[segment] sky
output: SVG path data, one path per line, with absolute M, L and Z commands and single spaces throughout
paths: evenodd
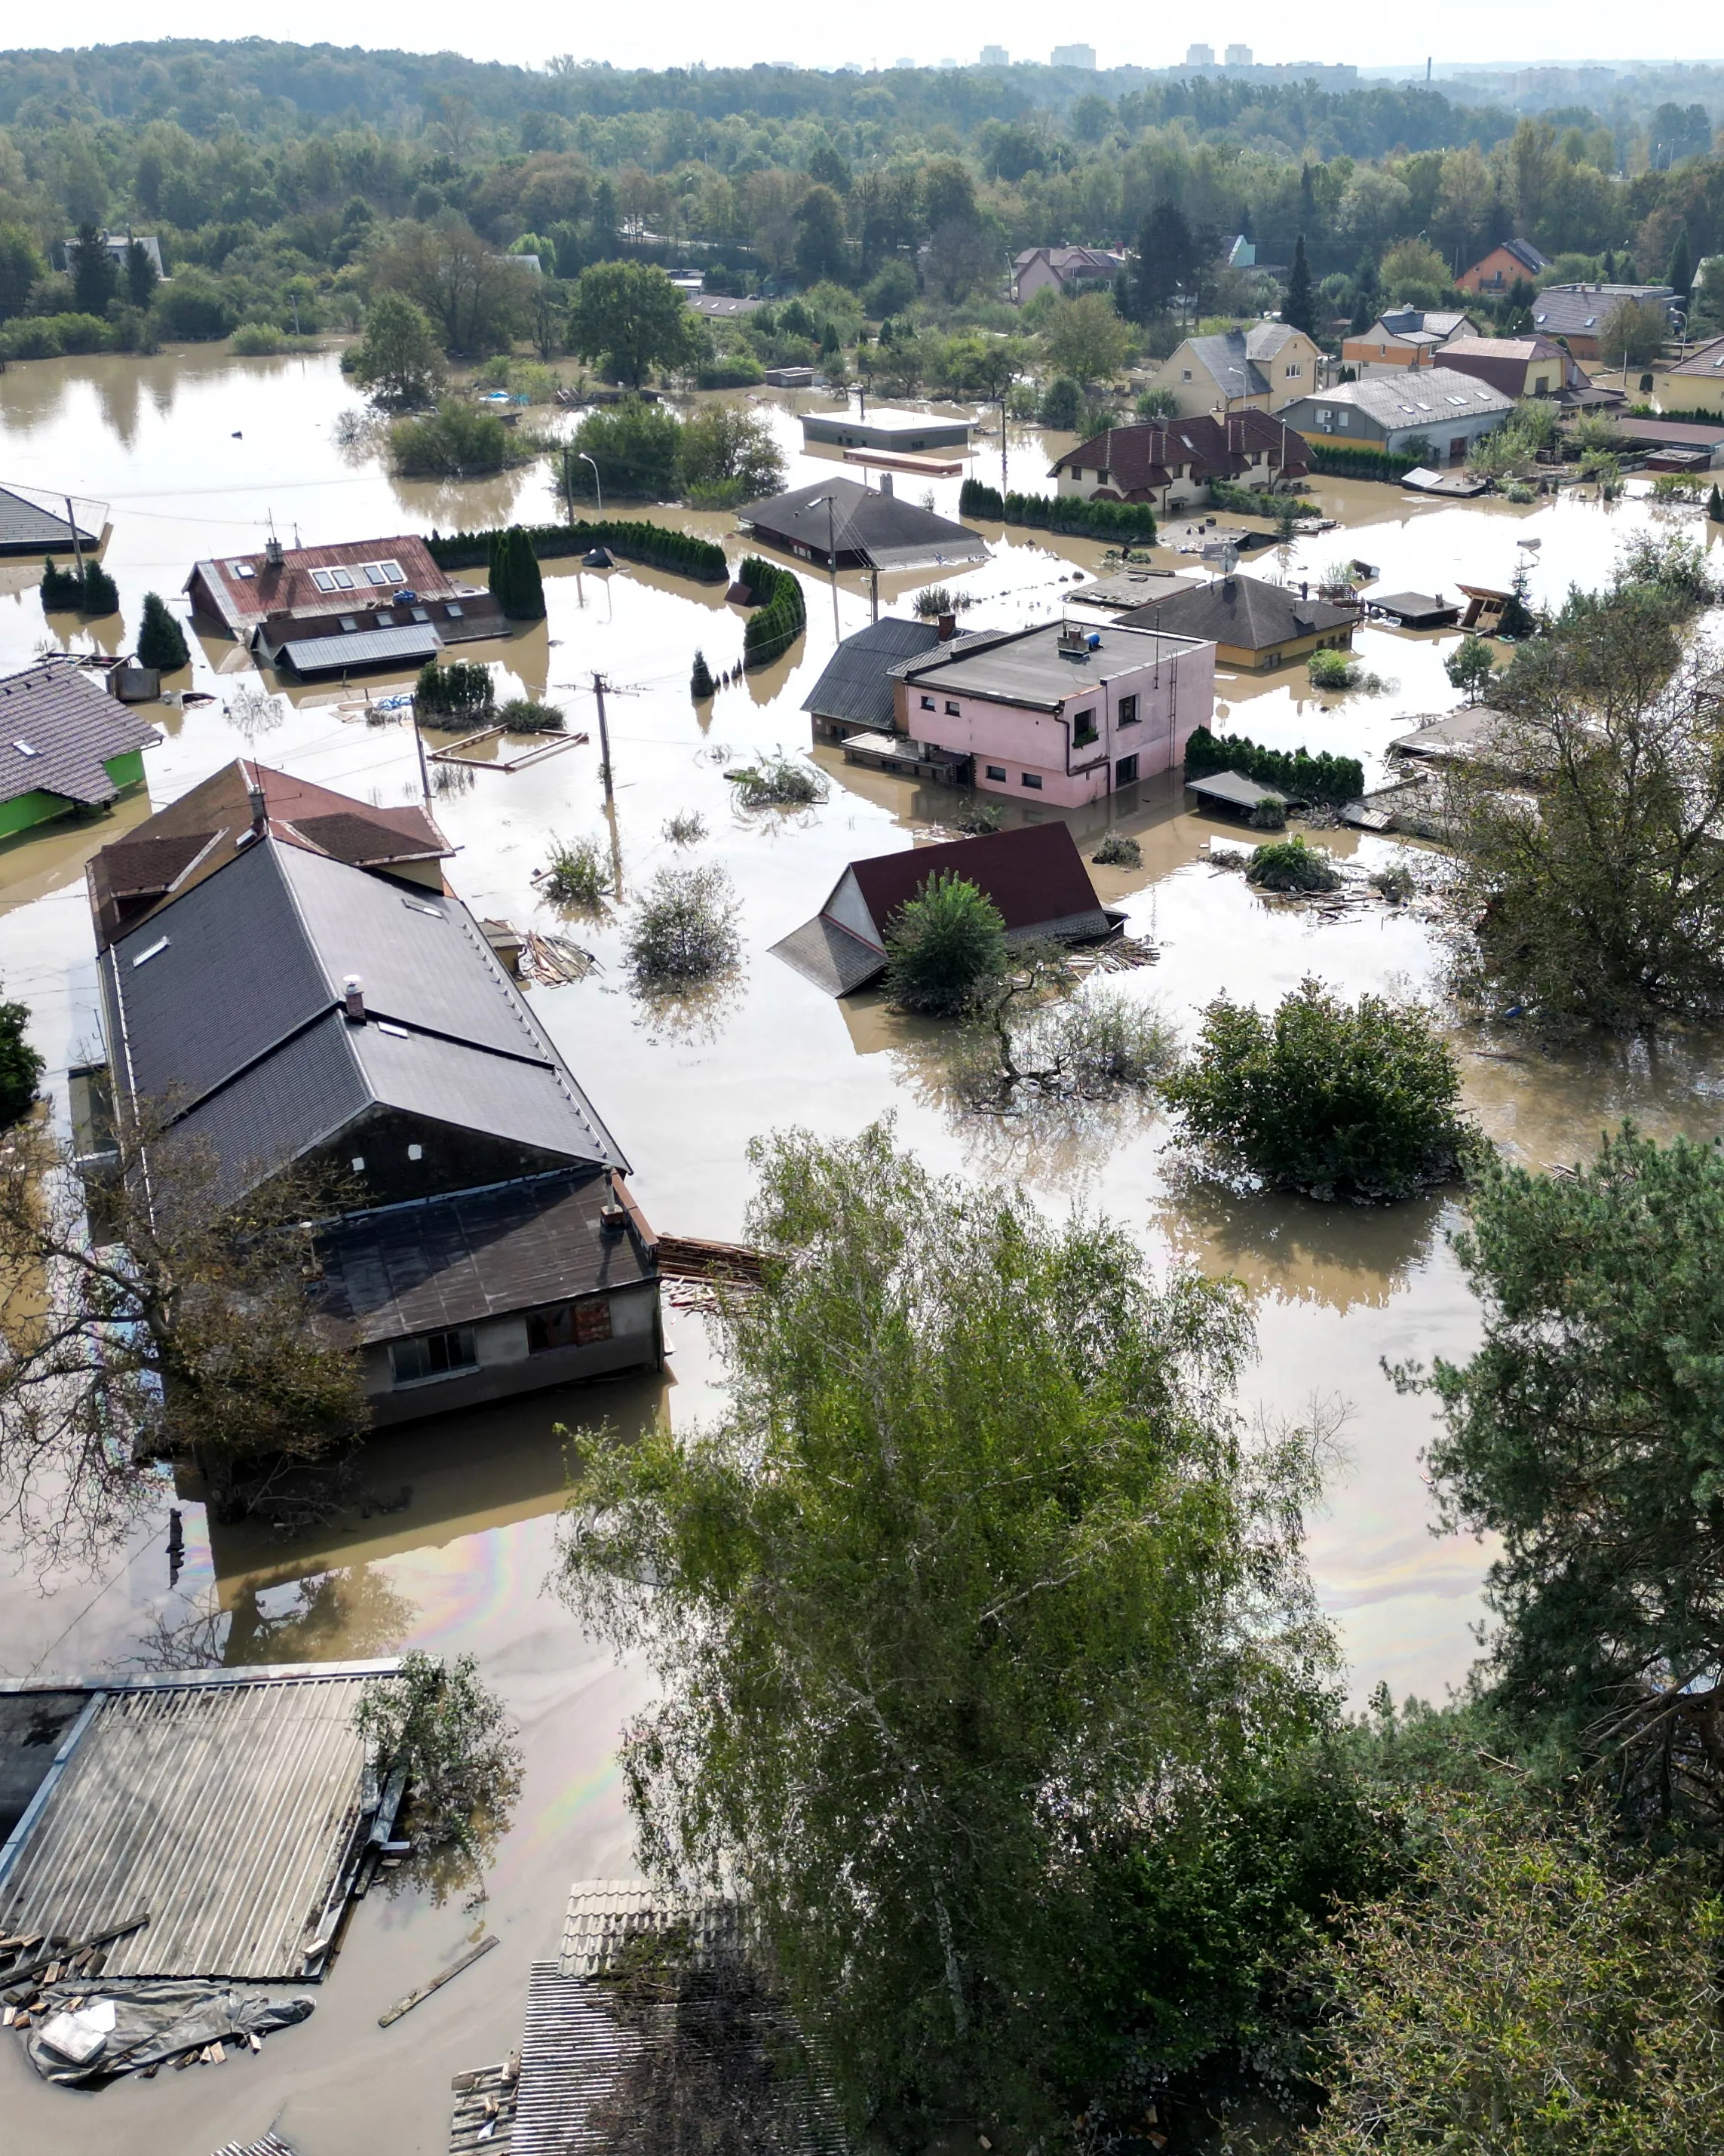
M 945 15 L 936 29 L 916 0 L 880 0 L 865 8 L 715 9 L 707 0 L 660 0 L 636 10 L 571 10 L 562 28 L 555 12 L 526 8 L 478 12 L 454 0 L 424 0 L 413 10 L 360 19 L 346 0 L 300 0 L 288 16 L 256 25 L 259 32 L 304 42 L 459 52 L 474 58 L 536 65 L 557 51 L 632 68 L 783 61 L 807 66 L 933 64 L 946 58 L 972 64 L 984 42 L 1002 44 L 1013 58 L 1046 61 L 1054 37 L 1095 41 L 1100 65 L 1168 66 L 1183 60 L 1191 41 L 1205 40 L 1220 54 L 1229 42 L 1245 43 L 1260 63 L 1345 59 L 1360 66 L 1422 73 L 1426 54 L 1409 51 L 1403 16 L 1387 10 L 1379 31 L 1367 10 L 1347 13 L 1345 38 L 1334 38 L 1332 13 L 1306 20 L 1265 0 L 1239 0 L 1208 20 L 1197 10 L 1159 25 L 1141 21 L 1110 38 L 1105 26 L 1050 29 L 1047 9 L 1028 0 L 1003 0 L 962 28 Z M 1539 52 L 1560 52 L 1567 66 L 1583 51 L 1601 59 L 1632 57 L 1634 28 L 1619 8 L 1599 0 L 1508 10 L 1483 0 L 1457 0 L 1443 13 L 1443 38 L 1450 56 L 1509 65 L 1537 64 Z M 222 0 L 85 0 L 76 13 L 79 44 L 169 36 L 232 38 L 254 27 Z M 67 43 L 59 27 L 44 43 Z

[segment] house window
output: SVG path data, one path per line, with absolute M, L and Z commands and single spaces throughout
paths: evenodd
M 1024 788 L 1033 790 L 1043 790 L 1043 778 L 1039 774 L 1025 772 L 1020 775 L 1021 783 Z
M 461 1327 L 393 1343 L 390 1351 L 394 1384 L 398 1386 L 454 1373 L 476 1367 L 477 1361 L 473 1328 Z
M 350 616 L 340 618 L 339 626 L 343 632 L 351 633 L 357 631 L 357 624 L 356 618 Z
M 984 767 L 986 778 L 989 780 L 998 783 L 1005 783 L 1008 778 L 1007 767 L 991 764 Z
M 931 696 L 923 696 L 919 700 L 920 708 L 924 711 L 933 711 L 936 708 L 935 700 Z
M 375 625 L 380 628 L 394 626 L 393 616 L 389 612 L 380 612 L 376 617 Z
M 453 619 L 464 618 L 464 608 L 460 603 L 450 603 L 445 606 L 445 617 Z
M 1185 382 L 1190 382 L 1193 378 L 1192 369 L 1187 368 L 1182 371 L 1182 381 Z
M 954 701 L 948 699 L 944 702 L 944 715 L 957 716 L 961 715 L 959 705 Z
M 1285 371 L 1286 379 L 1295 379 L 1300 377 L 1302 372 L 1301 364 L 1295 362 L 1288 365 Z
M 1121 727 L 1137 723 L 1138 717 L 1138 698 L 1135 693 L 1121 697 L 1118 706 L 1116 724 Z
M 1347 408 L 1342 408 L 1337 412 L 1336 418 L 1338 429 L 1342 431 L 1349 430 L 1350 424 L 1350 415 Z
M 572 1346 L 594 1344 L 613 1337 L 611 1307 L 608 1296 L 596 1296 L 529 1312 L 526 1320 L 529 1353 L 540 1353 Z
M 1134 754 L 1118 760 L 1116 766 L 1116 784 L 1121 787 L 1136 783 L 1138 776 L 1138 757 Z
M 1095 710 L 1087 709 L 1075 715 L 1073 740 L 1074 747 L 1083 747 L 1094 743 L 1097 738 Z

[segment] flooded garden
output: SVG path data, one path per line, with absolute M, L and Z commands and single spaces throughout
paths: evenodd
M 645 1216 L 660 1233 L 731 1240 L 743 1234 L 752 1138 L 797 1125 L 837 1138 L 890 1115 L 900 1141 L 934 1169 L 1023 1184 L 1049 1212 L 1106 1214 L 1162 1258 L 1240 1279 L 1255 1296 L 1258 1347 L 1241 1404 L 1270 1420 L 1321 1411 L 1337 1424 L 1323 1506 L 1309 1524 L 1312 1574 L 1347 1656 L 1349 1691 L 1441 1696 L 1471 1661 L 1486 1552 L 1436 1534 L 1421 1461 L 1430 1407 L 1396 1392 L 1383 1366 L 1470 1352 L 1477 1312 L 1447 1243 L 1460 1209 L 1445 1193 L 1379 1208 L 1240 1195 L 1194 1174 L 1152 1109 L 1008 1118 L 967 1114 L 948 1084 L 949 1029 L 894 1010 L 879 990 L 829 1000 L 770 947 L 814 911 L 849 860 L 955 834 L 964 795 L 856 766 L 812 737 L 803 704 L 837 642 L 870 619 L 866 578 L 803 569 L 808 631 L 777 664 L 691 700 L 695 652 L 721 678 L 741 664 L 744 614 L 713 587 L 634 566 L 546 562 L 546 620 L 462 653 L 495 670 L 499 693 L 560 706 L 572 745 L 517 771 L 434 764 L 431 810 L 456 851 L 446 873 L 474 913 L 557 939 L 581 977 L 531 987 L 532 1008 L 617 1137 Z M 298 1534 L 218 1527 L 172 1486 L 100 1569 L 43 1570 L 19 1548 L 0 1590 L 9 1676 L 362 1659 L 415 1647 L 474 1654 L 521 1725 L 526 1777 L 481 1916 L 503 1947 L 399 2030 L 378 2031 L 377 2015 L 480 1933 L 469 1911 L 412 1893 L 373 1895 L 356 1912 L 333 1984 L 303 2031 L 223 2073 L 126 2082 L 91 2102 L 37 2083 L 13 2046 L 0 2048 L 0 2094 L 33 2143 L 187 2149 L 280 2127 L 310 2149 L 428 2151 L 446 2146 L 449 2074 L 505 2055 L 518 2036 L 527 1964 L 553 1949 L 568 1883 L 635 1869 L 614 1744 L 644 1680 L 587 1639 L 546 1586 L 569 1469 L 560 1424 L 691 1424 L 722 1386 L 696 1292 L 666 1290 L 666 1371 L 445 1417 L 373 1440 L 362 1464 L 366 1500 L 330 1526 Z M 198 561 L 284 544 L 556 521 L 547 462 L 490 480 L 428 484 L 390 477 L 363 438 L 343 448 L 340 420 L 355 400 L 333 355 L 246 361 L 203 352 L 16 364 L 0 376 L 0 483 L 105 504 L 121 613 L 93 630 L 96 649 L 130 650 L 146 590 L 175 599 Z M 91 853 L 240 754 L 384 807 L 422 798 L 420 751 L 394 675 L 341 688 L 262 685 L 243 646 L 194 640 L 192 703 L 146 708 L 164 739 L 145 756 L 149 793 L 0 849 L 0 982 L 30 1006 L 57 1115 L 66 1114 L 68 1070 L 98 1050 L 96 967 L 83 869 Z M 1419 910 L 1373 904 L 1328 914 L 1265 900 L 1209 855 L 1239 829 L 1190 812 L 1172 773 L 1065 814 L 1086 858 L 1111 830 L 1138 841 L 1142 865 L 1095 869 L 1096 891 L 1160 956 L 1116 980 L 1188 1037 L 1219 993 L 1267 1008 L 1310 975 L 1345 994 L 1431 990 L 1443 956 Z M 1623 538 L 1662 515 L 1641 497 L 1442 505 L 1362 482 L 1317 481 L 1312 498 L 1337 528 L 1248 558 L 1246 572 L 1316 583 L 1337 559 L 1367 563 L 1383 591 L 1506 586 L 1523 565 L 1535 602 L 1605 583 Z M 1534 1167 L 1573 1160 L 1626 1115 L 1655 1136 L 1717 1131 L 1718 1044 L 1700 1033 L 1557 1053 L 1505 1026 L 1455 1029 L 1467 1110 L 1515 1158 Z M 1393 738 L 1460 702 L 1443 670 L 1459 631 L 1405 632 L 1367 623 L 1355 644 L 1376 691 L 1317 692 L 1300 668 L 1218 677 L 1216 726 L 1272 748 L 1355 757 L 1377 784 Z M 717 866 L 739 896 L 740 962 L 695 997 L 644 999 L 623 956 L 632 910 L 658 870 Z M 1100 544 L 987 526 L 987 562 L 881 580 L 880 611 L 907 612 L 920 583 L 949 586 L 966 629 L 1057 619 L 1103 562 Z M 38 562 L 0 566 L 0 672 L 93 636 L 41 611 Z M 990 482 L 1034 490 L 1068 438 L 1016 429 L 980 442 L 970 469 Z M 823 798 L 791 808 L 744 806 L 726 773 L 778 752 L 817 765 Z M 797 488 L 846 469 L 803 448 L 794 414 L 819 398 L 766 399 Z M 585 845 L 600 872 L 585 904 L 547 901 L 536 880 L 557 849 Z M 1388 865 L 1402 841 L 1332 830 L 1321 842 L 1369 869 Z M 747 552 L 731 516 L 664 510 L 659 519 Z M 1157 567 L 1190 568 L 1176 518 L 1153 555 Z M 613 793 L 603 788 L 595 680 L 603 680 Z M 956 517 L 959 480 L 928 481 L 927 506 Z M 1008 803 L 1008 824 L 1057 814 Z

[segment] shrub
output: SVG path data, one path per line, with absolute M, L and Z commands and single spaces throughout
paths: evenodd
M 590 455 L 598 466 L 600 483 L 606 493 L 657 501 L 673 501 L 678 493 L 679 460 L 684 430 L 675 413 L 664 405 L 629 397 L 614 407 L 596 409 L 582 418 L 572 440 L 572 454 L 562 459 L 562 482 L 578 501 L 591 498 L 593 488 L 592 468 L 579 461 L 580 454 Z
M 1143 857 L 1139 840 L 1116 830 L 1106 834 L 1090 858 L 1095 865 L 1125 868 L 1136 868 L 1142 865 Z
M 80 610 L 89 617 L 107 617 L 119 612 L 119 593 L 115 581 L 99 561 L 90 557 L 85 562 Z
M 565 716 L 561 709 L 528 697 L 518 697 L 507 701 L 497 710 L 496 719 L 508 732 L 517 733 L 560 732 L 565 728 Z
M 530 536 L 521 526 L 514 526 L 493 533 L 489 566 L 490 589 L 507 619 L 529 621 L 544 619 L 546 611 L 541 572 Z
M 663 835 L 669 843 L 681 847 L 698 844 L 707 836 L 707 829 L 703 817 L 695 812 L 676 812 L 663 825 Z
M 1421 460 L 1416 456 L 1391 454 L 1382 449 L 1362 444 L 1341 444 L 1316 438 L 1307 438 L 1311 470 L 1321 475 L 1398 482 L 1407 472 L 1416 468 Z
M 177 270 L 172 280 L 156 287 L 150 311 L 159 335 L 170 341 L 211 341 L 230 335 L 239 320 L 236 311 L 219 286 L 203 270 L 192 267 Z
M 1465 1135 L 1457 1111 L 1460 1083 L 1455 1058 L 1422 1014 L 1368 994 L 1348 1007 L 1309 978 L 1267 1018 L 1223 996 L 1208 1007 L 1194 1055 L 1166 1086 L 1185 1138 L 1208 1149 L 1231 1170 L 1246 1172 L 1272 1188 L 1301 1190 L 1321 1199 L 1396 1198 L 1455 1173 Z
M 9 1128 L 23 1120 L 33 1106 L 45 1065 L 44 1060 L 30 1045 L 25 1034 L 31 1015 L 28 1006 L 20 1001 L 0 1002 L 0 1127 Z
M 1152 543 L 1157 529 L 1152 506 L 1014 493 L 1002 495 L 998 490 L 975 480 L 966 480 L 960 493 L 960 515 L 1077 535 Z
M 918 295 L 916 273 L 909 263 L 895 257 L 884 263 L 864 290 L 862 296 L 868 316 L 878 322 L 902 313 L 913 305 Z
M 1339 803 L 1357 798 L 1364 790 L 1363 767 L 1357 759 L 1332 756 L 1326 752 L 1313 758 L 1302 747 L 1295 752 L 1271 751 L 1241 737 L 1219 737 L 1200 726 L 1188 741 L 1184 767 L 1188 776 L 1197 777 L 1229 769 L 1276 788 L 1299 801 Z
M 414 693 L 415 710 L 422 720 L 442 729 L 467 728 L 490 718 L 495 708 L 495 684 L 489 669 L 479 663 L 454 661 L 441 666 L 434 660 L 425 662 L 416 680 Z
M 730 570 L 723 548 L 712 542 L 649 522 L 607 520 L 523 528 L 538 561 L 579 556 L 602 546 L 617 556 L 706 583 L 729 582 Z M 434 531 L 427 544 L 434 561 L 446 569 L 488 565 L 495 533 L 489 530 L 441 535 Z
M 160 596 L 152 592 L 145 596 L 136 649 L 138 665 L 170 673 L 190 665 L 190 651 L 182 629 Z
M 26 316 L 7 322 L 0 330 L 0 358 L 23 360 L 59 356 L 63 348 L 56 320 L 53 317 Z
M 240 323 L 233 332 L 230 342 L 232 351 L 238 356 L 269 356 L 280 353 L 287 348 L 288 339 L 277 326 L 269 321 L 247 321 Z
M 708 701 L 715 696 L 716 685 L 702 650 L 697 648 L 694 658 L 690 679 L 690 696 L 695 701 Z
M 44 567 L 39 590 L 44 612 L 65 612 L 77 609 L 82 597 L 83 584 L 76 569 L 64 567 L 54 562 L 51 557 L 44 557 Z
M 1311 653 L 1307 663 L 1308 675 L 1313 687 L 1326 690 L 1360 690 L 1367 693 L 1378 693 L 1388 685 L 1381 677 L 1367 669 L 1356 654 L 1333 647 L 1325 647 Z
M 966 835 L 979 835 L 991 834 L 1003 828 L 1003 811 L 996 803 L 972 800 L 962 805 L 951 819 L 953 827 Z
M 748 808 L 768 806 L 804 806 L 822 803 L 828 798 L 824 781 L 806 762 L 778 752 L 762 757 L 757 764 L 727 772 L 725 777 L 736 786 L 742 804 Z
M 1003 916 L 974 883 L 952 870 L 931 876 L 886 924 L 887 989 L 896 1003 L 909 1009 L 943 1015 L 955 1014 L 972 1007 L 981 993 L 1005 973 L 1008 957 Z
M 114 349 L 116 341 L 111 326 L 103 318 L 86 313 L 71 312 L 54 317 L 60 352 L 68 355 L 84 355 Z
M 716 404 L 695 413 L 682 428 L 678 449 L 678 465 L 685 488 L 692 495 L 716 489 L 733 490 L 736 502 L 762 498 L 777 493 L 783 486 L 787 465 L 768 422 L 763 416 L 744 408 Z
M 756 387 L 764 382 L 764 370 L 757 360 L 747 354 L 737 352 L 718 356 L 698 367 L 695 377 L 696 388 L 706 390 Z
M 1444 661 L 1445 675 L 1452 685 L 1464 693 L 1469 704 L 1477 703 L 1494 672 L 1494 661 L 1489 645 L 1477 635 L 1469 633 L 1459 645 Z
M 727 874 L 715 864 L 699 868 L 659 870 L 639 901 L 624 937 L 625 952 L 637 984 L 645 988 L 668 988 L 702 980 L 735 966 L 741 952 L 735 923 L 740 906 Z
M 553 833 L 549 861 L 540 882 L 544 893 L 557 902 L 597 910 L 604 901 L 611 875 L 611 864 L 597 840 L 587 837 L 569 844 L 557 839 Z
M 793 573 L 756 557 L 747 557 L 738 565 L 737 579 L 752 593 L 758 610 L 749 616 L 744 632 L 745 665 L 760 667 L 773 663 L 802 634 L 806 623 L 805 604 L 800 581 Z
M 1327 891 L 1340 888 L 1342 880 L 1326 850 L 1309 847 L 1301 836 L 1259 847 L 1245 869 L 1246 881 L 1255 886 L 1276 892 Z
M 1046 428 L 1069 432 L 1076 429 L 1082 404 L 1082 393 L 1079 383 L 1067 376 L 1054 377 L 1044 391 L 1039 413 L 1039 423 Z
M 509 431 L 499 417 L 463 403 L 453 403 L 428 418 L 399 420 L 388 432 L 394 470 L 400 476 L 463 477 L 503 470 L 512 459 Z

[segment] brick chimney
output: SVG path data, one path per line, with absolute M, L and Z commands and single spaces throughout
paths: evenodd
M 345 1015 L 351 1023 L 363 1024 L 367 1016 L 362 980 L 359 976 L 350 974 L 345 978 L 343 984 L 343 1002 Z
M 952 640 L 957 632 L 956 613 L 946 613 L 937 617 L 937 635 L 939 642 L 945 643 Z

